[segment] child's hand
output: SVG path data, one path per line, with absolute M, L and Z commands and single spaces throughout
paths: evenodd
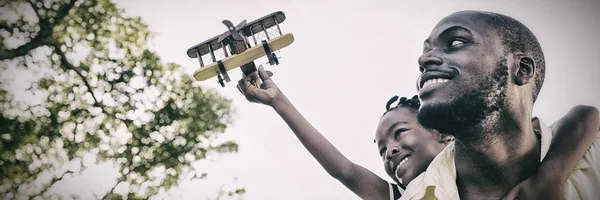
M 237 87 L 240 92 L 245 96 L 248 101 L 256 103 L 260 103 L 271 106 L 276 102 L 282 99 L 283 95 L 275 83 L 271 80 L 269 76 L 262 66 L 259 66 L 258 70 L 239 80 Z M 255 85 L 254 83 L 259 81 L 259 79 L 262 80 L 262 84 L 260 84 L 260 88 Z
M 559 180 L 549 177 L 547 178 L 542 176 L 534 175 L 523 181 L 516 186 L 503 197 L 502 200 L 535 200 L 539 199 L 550 200 L 564 200 L 563 185 Z

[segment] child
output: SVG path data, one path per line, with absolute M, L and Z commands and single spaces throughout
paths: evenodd
M 365 168 L 350 161 L 342 154 L 305 119 L 278 88 L 261 66 L 258 71 L 243 78 L 239 81 L 238 89 L 244 94 L 248 101 L 264 104 L 272 107 L 286 122 L 304 146 L 331 176 L 337 179 L 349 189 L 363 199 L 398 199 L 403 192 L 404 185 L 408 183 L 425 170 L 433 158 L 451 142 L 453 138 L 433 130 L 426 129 L 419 125 L 416 119 L 416 114 L 420 105 L 418 100 L 414 97 L 410 99 L 402 98 L 396 107 L 389 108 L 390 104 L 397 100 L 397 97 L 392 98 L 386 106 L 387 110 L 382 117 L 377 129 L 376 140 L 384 167 L 389 176 L 401 185 L 389 183 Z M 598 110 L 594 108 L 581 106 L 573 109 L 556 123 L 554 130 L 557 139 L 552 141 L 551 149 L 539 167 L 545 169 L 520 184 L 510 193 L 535 195 L 532 189 L 547 188 L 560 188 L 572 170 L 591 144 L 600 126 Z M 262 83 L 259 88 L 250 83 L 260 79 Z M 555 168 L 557 163 L 561 164 L 561 168 Z M 568 149 L 559 153 L 558 149 Z
M 426 170 L 432 160 L 453 140 L 452 136 L 440 133 L 436 130 L 423 128 L 417 121 L 416 115 L 420 105 L 417 95 L 410 99 L 402 97 L 396 106 L 390 107 L 391 104 L 398 100 L 398 96 L 394 96 L 386 103 L 386 111 L 381 118 L 376 130 L 376 138 L 374 141 L 377 145 L 380 156 L 384 162 L 384 168 L 387 174 L 395 181 L 400 184 L 400 187 L 393 185 L 395 190 L 395 199 L 400 197 L 398 193 L 403 193 L 404 187 L 413 179 Z

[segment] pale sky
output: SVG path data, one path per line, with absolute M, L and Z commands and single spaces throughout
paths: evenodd
M 184 66 L 189 75 L 199 68 L 197 60 L 187 57 L 186 50 L 190 47 L 225 31 L 221 21 L 226 18 L 237 24 L 243 20 L 251 21 L 276 11 L 283 11 L 287 18 L 281 25 L 282 32 L 295 34 L 295 42 L 276 54 L 281 57 L 279 66 L 265 66 L 275 74 L 273 79 L 304 116 L 349 159 L 371 170 L 386 180 L 391 180 L 385 173 L 373 142 L 375 128 L 387 101 L 392 95 L 411 96 L 416 93 L 414 84 L 418 75 L 417 58 L 421 54 L 423 41 L 440 19 L 456 11 L 470 9 L 498 12 L 516 18 L 528 26 L 537 36 L 545 53 L 547 69 L 546 80 L 533 113 L 549 124 L 563 115 L 574 105 L 585 104 L 600 107 L 599 68 L 596 61 L 600 53 L 600 26 L 596 21 L 600 16 L 600 2 L 591 0 L 561 1 L 557 0 L 543 1 L 425 1 L 421 2 L 348 0 L 344 1 L 306 0 L 277 1 L 273 0 L 227 0 L 209 1 L 185 0 L 155 1 L 127 0 L 116 3 L 130 15 L 141 16 L 155 35 L 151 45 L 164 62 L 174 62 Z M 213 199 L 220 184 L 234 184 L 234 177 L 238 178 L 238 185 L 247 188 L 246 199 L 360 199 L 336 180 L 330 177 L 318 163 L 305 149 L 281 118 L 270 107 L 249 103 L 234 86 L 242 73 L 236 69 L 229 73 L 233 80 L 222 89 L 214 78 L 200 84 L 205 87 L 215 88 L 228 98 L 232 99 L 235 112 L 233 125 L 227 129 L 224 139 L 233 139 L 240 145 L 239 153 L 219 157 L 215 161 L 195 163 L 199 173 L 209 172 L 207 179 L 181 182 L 180 186 L 158 197 L 168 199 Z M 109 165 L 89 167 L 82 177 L 63 181 L 56 191 L 72 187 L 69 191 L 77 193 L 86 199 L 92 198 L 92 192 L 109 187 L 114 183 L 115 170 Z

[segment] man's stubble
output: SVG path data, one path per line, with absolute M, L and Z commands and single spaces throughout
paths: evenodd
M 458 93 L 465 93 L 448 101 L 422 105 L 417 115 L 418 122 L 424 127 L 438 130 L 438 131 L 452 135 L 457 138 L 472 139 L 473 135 L 467 134 L 470 132 L 478 132 L 488 128 L 496 122 L 507 105 L 508 68 L 507 64 L 506 55 L 497 62 L 493 78 L 479 79 L 481 81 L 469 81 L 470 86 L 464 88 L 471 88 L 467 91 L 451 88 Z M 480 87 L 472 87 L 478 85 Z

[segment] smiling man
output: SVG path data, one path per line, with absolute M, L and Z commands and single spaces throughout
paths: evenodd
M 541 161 L 547 153 L 552 137 L 551 131 L 537 118 L 532 118 L 532 108 L 544 81 L 545 66 L 543 52 L 533 33 L 525 26 L 516 20 L 497 13 L 474 11 L 461 11 L 446 17 L 437 24 L 425 42 L 423 55 L 419 59 L 420 69 L 423 73 L 418 82 L 420 100 L 422 105 L 418 114 L 419 123 L 428 128 L 432 128 L 455 136 L 455 143 L 448 145 L 431 163 L 427 170 L 411 182 L 402 199 L 499 199 L 517 184 L 535 173 Z M 564 189 L 566 199 L 597 199 L 600 195 L 600 136 L 596 140 L 571 174 Z

